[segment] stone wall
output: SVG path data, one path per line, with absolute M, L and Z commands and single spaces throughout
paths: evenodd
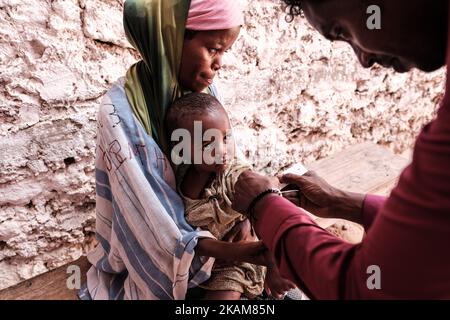
M 122 29 L 122 0 L 0 0 L 0 289 L 76 259 L 91 246 L 95 227 L 94 157 L 96 129 L 95 115 L 101 97 L 114 81 L 121 76 L 138 57 L 127 42 Z M 276 0 L 242 0 L 247 3 L 245 28 L 234 47 L 225 59 L 225 65 L 219 76 L 219 86 L 243 150 L 259 170 L 272 174 L 295 161 L 309 162 L 329 155 L 355 143 L 369 140 L 387 146 L 400 153 L 411 148 L 415 137 L 423 125 L 432 118 L 442 96 L 444 71 L 426 74 L 415 71 L 409 74 L 395 75 L 376 66 L 369 70 L 360 68 L 348 44 L 328 42 L 315 32 L 300 17 L 292 24 L 287 24 Z

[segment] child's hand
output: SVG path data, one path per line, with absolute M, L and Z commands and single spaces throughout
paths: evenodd
M 286 293 L 292 289 L 296 289 L 296 285 L 292 282 L 284 278 L 280 275 L 279 271 L 272 254 L 268 249 L 265 253 L 265 257 L 267 268 L 267 272 L 264 286 L 267 294 L 277 299 L 283 299 Z
M 275 267 L 274 269 L 269 267 L 266 276 L 264 286 L 267 294 L 279 300 L 284 298 L 285 294 L 292 289 L 297 287 L 290 281 L 281 277 L 277 268 Z

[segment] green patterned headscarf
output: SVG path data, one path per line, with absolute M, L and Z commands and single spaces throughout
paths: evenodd
M 148 134 L 152 137 L 165 152 L 167 145 L 164 132 L 164 118 L 166 110 L 174 100 L 183 94 L 178 83 L 178 75 L 181 61 L 184 39 L 185 28 L 191 0 L 126 0 L 124 7 L 124 24 L 126 36 L 135 49 L 138 50 L 143 60 L 136 63 L 127 71 L 125 89 L 128 100 L 134 113 Z

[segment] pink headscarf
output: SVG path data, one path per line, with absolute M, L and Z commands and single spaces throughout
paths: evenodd
M 239 4 L 239 0 L 192 0 L 191 3 L 186 26 L 187 29 L 200 31 L 205 30 L 220 30 L 233 28 L 244 24 L 244 19 L 241 5 Z

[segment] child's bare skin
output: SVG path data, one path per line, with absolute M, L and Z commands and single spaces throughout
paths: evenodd
M 264 286 L 267 294 L 275 298 L 276 299 L 280 299 L 284 298 L 286 292 L 296 288 L 295 284 L 288 280 L 283 278 L 280 274 L 272 255 L 268 249 L 265 253 L 265 257 L 267 262 L 267 270 L 265 282 Z
M 209 185 L 216 175 L 215 169 L 218 167 L 210 167 L 193 165 L 189 169 L 186 174 L 181 185 L 182 193 L 192 199 L 197 199 L 201 198 L 203 190 Z M 281 277 L 277 267 L 269 251 L 267 249 L 264 254 L 264 260 L 263 264 L 268 266 L 265 284 L 265 289 L 267 293 L 277 299 L 281 299 L 287 291 L 296 287 L 293 283 Z M 205 297 L 208 300 L 239 300 L 241 296 L 240 293 L 232 291 L 208 291 Z M 221 115 L 217 115 L 219 118 L 212 116 L 202 119 L 204 128 L 212 126 L 226 133 L 230 128 L 226 121 L 221 121 L 222 117 L 226 117 L 226 113 Z M 232 246 L 222 248 L 222 253 L 226 256 L 236 254 L 236 248 Z M 193 120 L 186 119 L 188 122 Z
M 203 153 L 213 142 L 217 144 L 211 155 L 216 159 L 223 159 L 219 164 L 215 160 L 211 165 L 203 162 L 190 165 L 181 182 L 180 191 L 184 196 L 194 200 L 204 198 L 204 190 L 209 187 L 216 177 L 225 171 L 235 158 L 235 151 L 231 133 L 231 127 L 227 113 L 222 107 L 194 114 L 185 114 L 177 122 L 177 128 L 188 130 L 191 136 L 195 136 L 194 128 L 194 121 L 201 121 L 203 133 L 214 128 L 219 134 L 211 141 L 203 141 L 202 145 L 191 144 L 191 157 L 197 152 Z M 284 279 L 280 275 L 273 259 L 266 247 L 255 237 L 242 241 L 238 238 L 231 237 L 226 241 L 220 241 L 213 239 L 200 239 L 197 248 L 198 255 L 215 257 L 223 262 L 233 264 L 237 262 L 249 262 L 256 265 L 263 265 L 268 266 L 265 282 L 265 287 L 268 293 L 277 298 L 283 297 L 284 293 L 294 287 L 292 283 Z M 241 292 L 208 290 L 204 298 L 214 300 L 240 300 Z

